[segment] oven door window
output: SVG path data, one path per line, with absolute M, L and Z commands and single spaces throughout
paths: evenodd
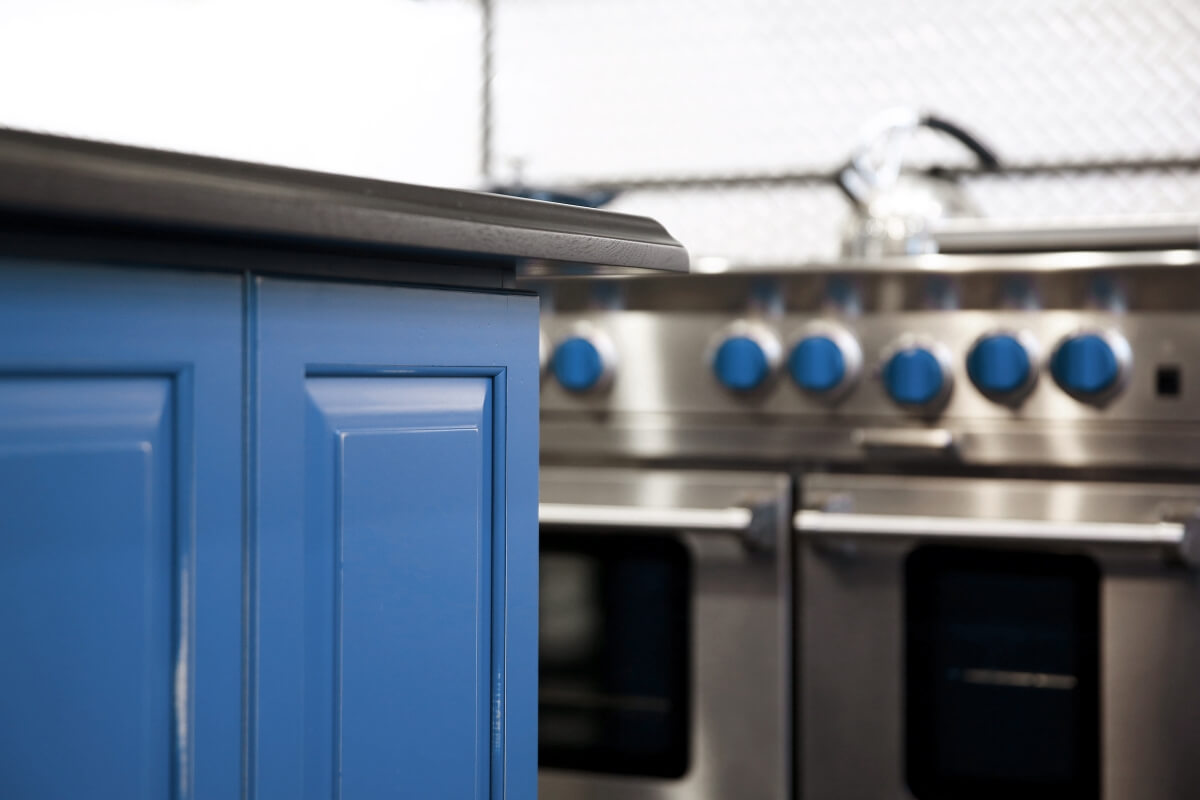
M 916 549 L 906 562 L 906 755 L 909 786 L 917 800 L 1020 798 L 1024 800 L 1098 800 L 1100 795 L 1099 572 L 1093 560 L 1078 556 L 932 547 Z
M 689 696 L 690 560 L 685 546 L 674 536 L 626 534 L 568 534 L 542 531 L 540 589 L 539 761 L 540 766 L 616 774 L 671 778 L 683 776 L 688 767 Z

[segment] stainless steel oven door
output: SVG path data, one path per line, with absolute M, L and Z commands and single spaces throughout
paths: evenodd
M 543 467 L 541 479 L 541 568 L 539 734 L 539 789 L 542 800 L 709 800 L 738 797 L 783 800 L 791 796 L 791 482 L 787 475 L 738 472 Z
M 1194 562 L 1194 518 L 1200 495 L 1194 486 L 812 474 L 801 481 L 802 510 L 796 513 L 802 638 L 798 644 L 799 770 L 804 800 L 1021 797 L 1025 800 L 1182 800 L 1196 796 L 1200 775 L 1200 587 Z

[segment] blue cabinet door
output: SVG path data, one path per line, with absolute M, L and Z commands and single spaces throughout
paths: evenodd
M 238 277 L 0 260 L 0 688 L 0 796 L 17 800 L 236 798 L 241 785 L 242 381 L 242 289 Z
M 256 281 L 251 301 L 252 377 L 252 524 L 251 787 L 259 800 L 423 798 L 534 798 L 536 790 L 536 617 L 537 301 L 533 297 L 266 279 Z

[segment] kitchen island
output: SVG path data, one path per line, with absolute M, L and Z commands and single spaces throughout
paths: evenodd
M 538 298 L 515 287 L 518 270 L 583 274 L 686 270 L 686 253 L 659 225 L 647 219 L 483 194 L 403 185 L 0 130 L 0 608 L 0 682 L 0 774 L 6 796 L 128 798 L 533 797 L 536 788 Z

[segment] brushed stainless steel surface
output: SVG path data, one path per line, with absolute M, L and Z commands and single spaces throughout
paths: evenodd
M 687 272 L 688 254 L 658 223 L 644 217 L 465 191 L 416 186 L 0 129 L 0 209 L 6 214 L 43 216 L 186 230 L 226 236 L 291 237 L 346 246 L 460 254 L 463 259 L 482 259 L 501 269 L 512 269 L 516 260 L 532 260 L 540 273 L 604 274 L 656 270 Z
M 740 262 L 726 259 L 702 259 L 691 265 L 692 274 L 748 280 L 768 276 L 785 279 L 836 274 L 866 276 L 942 274 L 959 276 L 982 275 L 1054 275 L 1076 272 L 1108 272 L 1138 270 L 1172 270 L 1193 268 L 1200 265 L 1200 249 L 1189 247 L 1146 250 L 1092 250 L 1062 249 L 1033 252 L 960 253 L 948 252 L 906 256 L 883 256 L 875 258 L 813 258 L 804 260 Z M 523 278 L 534 283 L 539 277 L 526 271 Z
M 680 180 L 632 182 L 607 181 L 601 185 L 626 189 L 611 206 L 616 210 L 644 214 L 661 220 L 693 253 L 693 269 L 754 270 L 793 270 L 816 264 L 835 269 L 840 260 L 837 242 L 846 217 L 841 193 L 828 182 L 829 170 L 819 174 L 776 176 L 749 173 L 679 176 Z M 1002 174 L 957 174 L 985 220 L 1007 220 L 1014 226 L 1056 220 L 1100 227 L 1118 221 L 1154 222 L 1162 217 L 1170 224 L 1182 214 L 1193 214 L 1200 205 L 1200 160 L 1189 163 L 1082 164 L 1064 169 L 1046 165 L 1025 170 L 1008 168 Z M 1111 250 L 1112 242 L 1080 242 L 1038 247 L 1043 251 Z M 1140 245 L 1140 249 L 1176 250 L 1175 244 Z
M 628 514 L 670 514 L 683 509 L 708 513 L 741 507 L 771 508 L 777 547 L 773 553 L 752 552 L 734 537 L 714 536 L 687 525 L 675 530 L 693 556 L 691 761 L 686 775 L 678 780 L 623 777 L 545 769 L 539 775 L 539 795 L 545 800 L 720 800 L 737 797 L 783 800 L 792 797 L 791 676 L 791 614 L 790 479 L 777 473 L 682 470 L 676 471 L 554 467 L 541 470 L 542 501 L 553 505 L 628 509 Z M 554 536 L 554 525 L 542 524 L 542 537 Z
M 728 534 L 738 537 L 747 547 L 764 550 L 774 549 L 776 542 L 775 508 L 770 505 L 754 507 L 738 506 L 716 509 L 676 508 L 653 508 L 599 505 L 539 503 L 539 523 L 555 527 L 608 528 L 616 531 L 665 530 L 686 530 L 696 533 Z
M 1200 513 L 1200 485 L 1061 480 L 836 474 L 813 472 L 805 475 L 801 485 L 803 509 L 879 517 L 923 516 L 966 520 L 968 524 L 1017 520 L 1037 520 L 1046 525 L 1102 523 L 1132 525 L 1151 525 L 1166 521 L 1185 521 Z
M 803 800 L 912 799 L 904 781 L 904 558 L 921 543 L 1090 555 L 1102 568 L 1103 783 L 1105 800 L 1191 800 L 1200 772 L 1190 754 L 1200 740 L 1200 684 L 1194 680 L 1200 652 L 1200 548 L 1195 534 L 1200 503 L 1200 272 L 1160 267 L 1101 270 L 858 273 L 844 272 L 692 276 L 672 283 L 652 278 L 622 282 L 594 304 L 586 286 L 549 283 L 542 326 L 550 333 L 585 319 L 609 334 L 622 362 L 605 397 L 572 397 L 550 386 L 543 393 L 541 435 L 543 463 L 657 463 L 786 469 L 798 475 L 802 508 L 796 515 L 796 792 Z M 758 326 L 787 344 L 783 360 L 805 331 L 835 325 L 862 350 L 862 379 L 833 404 L 808 395 L 786 378 L 745 396 L 723 390 L 710 371 L 707 344 L 732 324 Z M 938 413 L 921 417 L 891 403 L 880 379 L 881 366 L 896 343 L 918 341 L 939 350 L 955 387 Z M 1122 373 L 1113 392 L 1097 401 L 1068 394 L 1050 374 L 1049 359 L 1066 336 L 1094 331 L 1115 345 Z M 1030 380 L 1011 396 L 988 396 L 970 382 L 966 358 L 980 337 L 998 332 L 1015 335 L 1030 357 Z M 932 296 L 953 300 L 944 311 L 928 307 Z
M 521 285 L 542 295 L 544 313 L 577 313 L 606 308 L 610 310 L 701 313 L 721 311 L 733 319 L 751 310 L 836 317 L 927 310 L 930 284 L 952 288 L 959 310 L 1037 309 L 1077 311 L 1095 309 L 1094 297 L 1103 290 L 1120 296 L 1124 312 L 1133 313 L 1194 310 L 1200 286 L 1200 271 L 1188 268 L 1200 264 L 1200 251 L 1187 250 L 1177 266 L 1154 265 L 1152 261 L 1139 261 L 1146 253 L 1116 253 L 1132 263 L 1109 269 L 1091 267 L 1062 270 L 991 269 L 1004 263 L 1003 256 L 970 256 L 971 269 L 942 271 L 933 264 L 927 269 L 911 262 L 875 264 L 880 270 L 858 271 L 829 264 L 807 268 L 787 264 L 773 272 L 692 273 L 684 281 L 675 276 L 644 276 L 612 281 L 584 281 L 562 278 L 520 281 Z M 1055 253 L 1054 258 L 1077 258 L 1080 253 Z
M 961 310 L 863 314 L 859 317 L 793 313 L 744 315 L 789 343 L 816 321 L 834 321 L 857 339 L 864 355 L 863 379 L 833 407 L 810 396 L 787 380 L 776 381 L 764 391 L 739 395 L 724 390 L 713 377 L 707 361 L 707 344 L 731 322 L 729 314 L 710 312 L 599 311 L 544 314 L 543 325 L 551 337 L 585 319 L 609 335 L 621 361 L 610 390 L 602 396 L 574 396 L 547 382 L 542 393 L 543 453 L 550 458 L 625 455 L 640 458 L 759 458 L 775 461 L 814 457 L 858 461 L 867 457 L 871 430 L 946 430 L 954 437 L 953 456 L 965 463 L 1094 466 L 1188 467 L 1200 463 L 1200 452 L 1179 443 L 1200 436 L 1200 344 L 1200 317 L 1190 312 L 1127 313 L 1090 310 Z M 1078 401 L 1044 375 L 1015 406 L 995 401 L 975 388 L 966 373 L 965 357 L 979 336 L 998 329 L 1020 330 L 1041 353 L 1049 353 L 1064 337 L 1081 330 L 1102 330 L 1129 341 L 1130 354 L 1125 385 L 1101 407 Z M 901 336 L 936 343 L 946 351 L 956 387 L 939 413 L 922 422 L 890 401 L 877 375 L 890 346 Z M 1159 370 L 1171 371 L 1178 379 L 1177 394 L 1160 392 Z M 1044 360 L 1035 359 L 1034 370 L 1048 371 Z
M 926 453 L 931 454 L 948 453 L 956 447 L 955 435 L 951 431 L 935 428 L 868 428 L 855 431 L 853 441 L 864 449 L 865 454 L 877 453 L 883 455 L 906 453 Z
M 793 526 L 799 534 L 863 537 L 906 537 L 974 543 L 1013 542 L 1034 546 L 1041 544 L 1053 546 L 1098 544 L 1148 547 L 1186 558 L 1194 551 L 1194 527 L 1181 522 L 1133 523 L 1093 522 L 1050 522 L 1034 519 L 987 519 L 952 517 L 835 513 L 813 510 L 802 510 L 793 516 Z
M 1066 468 L 1091 470 L 1138 469 L 1195 469 L 1200 466 L 1200 426 L 1141 423 L 1107 427 L 1097 423 L 1060 423 L 1032 421 L 1025 425 L 968 421 L 940 422 L 937 437 L 949 432 L 952 446 L 937 448 L 897 446 L 873 447 L 874 441 L 862 438 L 864 431 L 877 429 L 873 423 L 867 427 L 822 425 L 821 421 L 759 420 L 749 416 L 722 424 L 709 419 L 679 420 L 666 414 L 600 418 L 541 419 L 542 463 L 571 463 L 622 460 L 716 462 L 749 466 L 839 463 L 852 464 L 918 462 L 945 468 L 950 465 L 997 468 Z M 898 434 L 928 430 L 915 421 L 896 430 Z
M 1048 522 L 1034 519 L 986 520 L 977 518 L 836 513 L 804 509 L 793 516 L 793 524 L 799 533 L 822 534 L 858 534 L 864 536 L 915 536 L 944 539 L 1019 541 L 1025 543 L 1080 544 L 1183 545 L 1189 532 L 1183 523 Z
M 1102 225 L 1097 222 L 1022 224 L 1002 221 L 948 219 L 937 222 L 933 236 L 941 253 L 1044 252 L 1122 250 L 1163 250 L 1200 248 L 1200 219 L 1192 215 L 1163 215 L 1155 219 L 1141 222 L 1119 217 L 1108 219 Z
M 805 639 L 798 650 L 798 686 L 800 793 L 807 800 L 842 800 L 847 797 L 912 798 L 905 785 L 903 745 L 903 562 L 907 554 L 926 537 L 914 529 L 910 535 L 861 539 L 841 547 L 821 536 L 803 537 L 797 550 L 800 626 Z M 1200 656 L 1200 581 L 1195 570 L 1162 562 L 1151 553 L 1097 542 L 1059 542 L 1055 547 L 1067 552 L 1087 552 L 1099 561 L 1102 571 L 1102 779 L 1104 800 L 1186 800 L 1200 780 L 1200 763 L 1193 757 L 1194 743 L 1200 740 L 1200 685 L 1194 678 Z M 1154 526 L 1158 520 L 1192 515 L 1200 499 L 1200 487 L 1184 485 L 812 474 L 802 478 L 805 507 L 836 508 L 871 518 L 907 515 L 964 521 L 964 526 L 1034 518 L 1049 526 L 1073 526 L 1098 522 Z
M 1189 248 L 1173 248 L 1162 250 L 1121 251 L 1087 250 L 1058 250 L 1050 252 L 973 255 L 950 253 L 925 254 L 909 256 L 889 256 L 867 259 L 816 259 L 795 262 L 757 263 L 740 266 L 735 262 L 730 262 L 729 272 L 743 270 L 762 274 L 794 271 L 859 273 L 864 274 L 893 274 L 909 272 L 958 274 L 983 273 L 1051 273 L 1080 270 L 1112 270 L 1149 267 L 1193 267 L 1200 264 L 1200 251 Z
M 738 533 L 744 530 L 751 524 L 753 513 L 749 508 L 736 507 L 717 509 L 670 508 L 666 509 L 596 505 L 550 503 L 539 503 L 539 523 L 559 527 L 598 527 L 637 528 L 677 530 L 683 528 L 695 531 Z

